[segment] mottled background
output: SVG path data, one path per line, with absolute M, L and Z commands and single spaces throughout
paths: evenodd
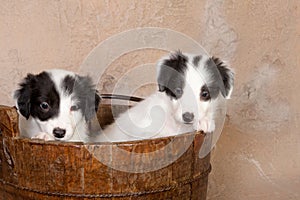
M 185 34 L 200 43 L 210 54 L 218 56 L 229 62 L 236 72 L 236 82 L 233 96 L 229 103 L 228 116 L 224 131 L 212 155 L 213 170 L 210 175 L 209 184 L 208 199 L 228 200 L 269 199 L 275 200 L 300 199 L 300 140 L 299 125 L 300 111 L 299 100 L 300 81 L 296 79 L 300 76 L 299 58 L 300 46 L 299 40 L 300 26 L 300 1 L 294 0 L 208 0 L 204 1 L 190 0 L 157 1 L 151 0 L 122 1 L 110 0 L 65 0 L 37 1 L 1 0 L 0 5 L 0 86 L 1 104 L 13 105 L 11 94 L 17 83 L 27 72 L 35 73 L 47 68 L 63 68 L 79 72 L 83 70 L 80 66 L 89 53 L 102 41 L 120 32 L 139 27 L 155 27 L 168 28 Z M 147 63 L 154 63 L 166 52 L 162 50 L 149 49 L 130 52 L 121 56 L 110 65 L 98 85 L 98 89 L 104 92 L 111 92 L 117 80 L 125 72 L 133 67 Z M 139 95 L 147 95 L 153 88 L 144 86 L 139 89 Z M 148 75 L 140 73 L 141 78 Z M 153 36 L 148 37 L 145 42 Z

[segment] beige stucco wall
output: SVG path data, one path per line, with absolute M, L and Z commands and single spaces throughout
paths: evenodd
M 168 28 L 185 34 L 202 44 L 209 53 L 229 61 L 236 72 L 236 83 L 233 96 L 229 103 L 227 122 L 224 131 L 213 152 L 212 160 L 213 170 L 210 176 L 208 199 L 232 200 L 249 199 L 300 199 L 300 145 L 299 122 L 300 114 L 299 97 L 300 83 L 297 79 L 300 75 L 299 59 L 300 45 L 299 41 L 300 25 L 300 2 L 296 0 L 267 0 L 263 1 L 213 0 L 202 1 L 192 0 L 160 1 L 106 1 L 102 0 L 86 1 L 65 0 L 45 1 L 4 1 L 0 2 L 0 104 L 13 105 L 11 94 L 17 83 L 27 72 L 35 73 L 47 68 L 63 68 L 79 72 L 84 59 L 96 45 L 113 35 L 129 29 L 140 27 L 157 27 Z M 153 63 L 166 52 L 148 49 L 131 52 L 122 56 L 113 62 L 102 81 L 98 85 L 99 90 L 106 92 L 111 91 L 115 82 L 125 70 L 144 63 Z M 146 95 L 150 90 L 141 89 L 140 94 Z

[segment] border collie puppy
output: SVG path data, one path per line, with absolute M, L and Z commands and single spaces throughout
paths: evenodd
M 51 69 L 53 70 L 44 71 L 36 75 L 28 74 L 20 84 L 20 88 L 14 92 L 14 97 L 16 101 L 16 105 L 19 115 L 19 128 L 21 136 L 29 138 L 35 138 L 47 140 L 78 141 L 88 141 L 88 122 L 94 117 L 97 110 L 100 99 L 90 77 L 86 76 L 79 76 L 72 72 L 59 69 Z
M 145 139 L 175 135 L 187 132 L 196 131 L 203 131 L 207 133 L 215 131 L 215 114 L 220 102 L 224 102 L 224 99 L 229 99 L 233 88 L 234 78 L 234 74 L 232 70 L 223 63 L 220 59 L 203 55 L 196 55 L 184 54 L 178 51 L 160 60 L 157 65 L 157 80 L 159 90 L 135 106 L 119 116 L 113 124 L 108 126 L 97 138 L 98 141 L 124 141 Z

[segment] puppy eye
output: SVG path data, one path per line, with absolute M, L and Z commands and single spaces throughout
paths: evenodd
M 175 92 L 174 90 L 176 97 L 177 95 L 177 97 L 182 95 L 183 92 L 181 88 L 175 88 Z
M 47 102 L 43 102 L 40 104 L 40 108 L 41 108 L 43 112 L 48 112 L 50 108 L 49 104 Z
M 204 101 L 208 101 L 210 98 L 210 94 L 208 90 L 207 89 L 203 89 L 200 94 L 200 100 Z
M 79 110 L 79 106 L 75 105 L 71 106 L 70 110 L 72 111 L 76 111 Z

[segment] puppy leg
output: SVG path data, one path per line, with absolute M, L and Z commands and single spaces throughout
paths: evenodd
M 30 138 L 33 139 L 41 139 L 46 141 L 55 140 L 54 137 L 53 137 L 46 133 L 42 132 L 40 132 L 40 133 Z
M 198 129 L 196 130 L 200 130 L 206 133 L 211 133 L 215 131 L 215 121 L 212 119 L 206 118 L 206 117 L 204 118 L 200 121 L 198 125 Z

